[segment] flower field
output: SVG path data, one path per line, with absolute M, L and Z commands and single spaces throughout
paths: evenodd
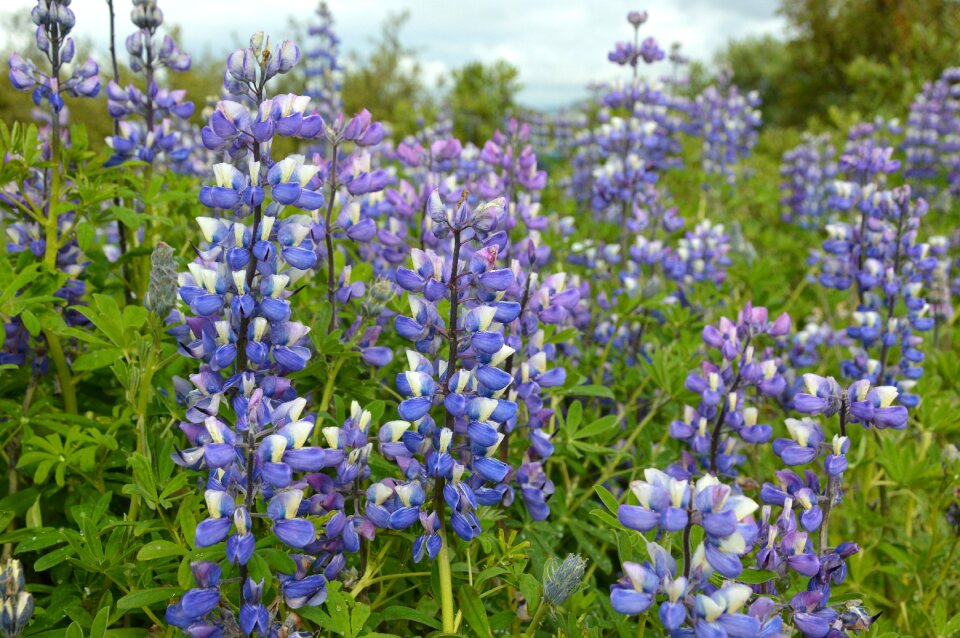
M 376 102 L 354 108 L 334 12 L 322 2 L 296 42 L 256 32 L 201 76 L 172 23 L 158 0 L 132 0 L 132 11 L 110 9 L 111 50 L 93 50 L 76 32 L 89 2 L 38 0 L 26 22 L 30 43 L 10 52 L 4 92 L 32 99 L 32 112 L 0 109 L 0 219 L 5 239 L 0 259 L 0 437 L 6 492 L 0 491 L 0 636 L 12 638 L 539 636 L 739 638 L 960 635 L 960 332 L 952 305 L 960 286 L 960 68 L 944 67 L 919 86 L 900 113 L 883 108 L 793 128 L 766 123 L 762 94 L 726 65 L 709 74 L 659 37 L 655 7 L 611 24 L 607 66 L 619 79 L 592 85 L 590 99 L 545 113 L 513 105 L 487 114 L 462 106 L 505 75 L 459 74 L 453 97 L 411 107 Z

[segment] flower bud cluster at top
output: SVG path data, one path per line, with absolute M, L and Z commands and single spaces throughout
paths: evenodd
M 339 57 L 339 47 L 340 39 L 335 32 L 333 16 L 326 2 L 321 1 L 315 12 L 317 22 L 308 27 L 308 35 L 314 44 L 305 54 L 306 94 L 311 97 L 315 107 L 325 119 L 332 120 L 342 109 L 341 89 L 342 85 L 342 69 Z
M 12 53 L 9 59 L 9 76 L 11 83 L 16 90 L 33 90 L 33 101 L 38 106 L 46 105 L 47 110 L 58 113 L 64 108 L 63 96 L 96 98 L 100 90 L 99 69 L 92 57 L 81 63 L 75 63 L 76 51 L 75 40 L 69 36 L 76 23 L 75 15 L 70 6 L 71 0 L 37 0 L 37 4 L 30 15 L 36 27 L 36 45 L 50 64 L 49 72 L 40 69 L 30 60 L 17 53 Z M 72 71 L 67 79 L 63 80 L 62 76 L 65 65 L 71 65 Z
M 185 121 L 194 114 L 194 104 L 186 99 L 186 90 L 160 88 L 156 80 L 157 74 L 164 69 L 175 72 L 187 72 L 191 65 L 191 57 L 179 49 L 170 34 L 157 41 L 157 32 L 163 22 L 163 14 L 155 0 L 135 0 L 130 19 L 138 29 L 125 40 L 131 72 L 143 75 L 145 86 L 143 91 L 132 83 L 124 87 L 112 80 L 107 85 L 108 112 L 118 123 L 117 133 L 106 141 L 114 153 L 107 164 L 114 165 L 132 159 L 153 163 L 159 154 L 163 154 L 170 164 L 177 166 L 183 164 L 189 155 L 189 147 L 180 145 L 181 132 L 176 128 L 175 121 Z

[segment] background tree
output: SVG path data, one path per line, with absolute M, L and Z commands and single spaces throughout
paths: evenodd
M 515 98 L 521 87 L 519 80 L 519 71 L 509 63 L 503 60 L 498 60 L 491 64 L 476 62 L 469 63 L 453 72 L 453 83 L 448 98 L 454 121 L 454 130 L 457 137 L 464 141 L 471 141 L 479 145 L 491 137 L 494 131 L 502 126 L 505 117 L 515 106 Z
M 955 64 L 960 57 L 960 3 L 949 0 L 781 0 L 780 11 L 787 21 L 787 37 L 781 41 L 770 36 L 733 41 L 717 57 L 717 62 L 737 69 L 737 84 L 759 90 L 764 100 L 764 120 L 773 125 L 799 126 L 818 120 L 836 119 L 835 108 L 842 103 L 845 111 L 889 115 L 903 112 L 924 82 L 937 78 L 944 69 Z

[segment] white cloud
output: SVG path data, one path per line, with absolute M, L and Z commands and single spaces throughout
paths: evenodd
M 522 85 L 521 101 L 536 107 L 555 107 L 584 96 L 588 82 L 622 77 L 623 71 L 605 60 L 615 40 L 627 39 L 631 33 L 624 16 L 636 4 L 619 0 L 329 0 L 342 41 L 341 51 L 368 52 L 387 14 L 408 10 L 411 18 L 402 31 L 403 44 L 416 51 L 429 85 L 461 64 L 474 60 L 491 61 L 503 57 L 520 69 Z M 312 0 L 159 0 L 168 22 L 182 28 L 182 47 L 191 52 L 222 55 L 241 45 L 252 31 L 263 30 L 277 38 L 292 37 L 291 20 L 303 28 L 311 21 L 316 3 Z M 641 32 L 656 37 L 665 50 L 674 41 L 681 42 L 686 55 L 706 61 L 731 38 L 783 32 L 784 22 L 776 13 L 774 0 L 665 0 L 649 6 L 650 19 Z M 75 0 L 71 6 L 77 14 L 77 34 L 91 39 L 100 52 L 107 51 L 108 27 L 107 9 L 105 0 Z M 116 0 L 118 45 L 132 28 L 129 22 L 130 0 Z M 4 0 L 3 8 L 8 11 L 28 11 L 35 3 L 29 0 Z

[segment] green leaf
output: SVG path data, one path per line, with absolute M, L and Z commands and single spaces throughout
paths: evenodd
M 117 601 L 117 609 L 136 609 L 144 607 L 149 607 L 161 602 L 165 602 L 182 593 L 182 590 L 178 587 L 163 587 L 136 591 L 124 596 Z
M 64 634 L 64 638 L 84 638 L 84 633 L 79 623 L 75 621 L 69 626 Z
M 122 351 L 115 348 L 104 348 L 89 351 L 78 357 L 73 363 L 72 368 L 75 371 L 86 371 L 95 370 L 111 364 L 118 360 L 122 355 Z
M 102 544 L 99 537 L 99 531 L 96 525 L 89 516 L 83 516 L 79 521 L 80 529 L 84 541 L 84 546 L 89 549 L 93 557 L 98 563 L 102 563 L 104 558 Z
M 36 561 L 33 566 L 36 571 L 43 571 L 61 563 L 74 554 L 74 548 L 68 545 L 47 553 Z
M 25 310 L 19 315 L 24 325 L 30 334 L 35 337 L 41 332 L 41 325 L 35 314 L 34 314 L 29 310 Z
M 108 606 L 100 609 L 94 619 L 90 629 L 90 638 L 105 638 L 107 634 L 107 628 L 109 624 L 110 607 Z
M 330 630 L 340 635 L 348 635 L 350 630 L 349 623 L 349 611 L 347 603 L 344 597 L 339 590 L 339 587 L 330 587 L 328 591 L 328 595 L 325 603 L 331 622 Z
M 123 308 L 123 323 L 126 328 L 140 329 L 146 322 L 149 314 L 145 307 L 137 305 L 130 305 Z
M 137 560 L 143 561 L 147 561 L 176 556 L 180 556 L 184 553 L 184 549 L 176 543 L 170 541 L 158 540 L 146 544 L 137 552 Z
M 596 420 L 588 426 L 577 431 L 575 435 L 576 439 L 585 439 L 592 438 L 601 434 L 610 429 L 618 423 L 619 419 L 617 415 L 607 415 Z
M 274 548 L 257 549 L 256 553 L 261 556 L 273 571 L 279 573 L 292 573 L 296 571 L 296 564 L 286 551 Z
M 458 598 L 460 611 L 463 613 L 463 617 L 476 634 L 482 638 L 488 638 L 492 636 L 491 630 L 487 618 L 484 606 L 477 591 L 471 585 L 464 585 L 458 588 Z
M 539 607 L 542 589 L 541 585 L 535 577 L 528 573 L 523 573 L 519 579 L 519 587 L 523 596 L 526 601 L 528 610 L 535 610 Z
M 564 396 L 579 396 L 596 397 L 614 399 L 615 397 L 612 390 L 609 387 L 600 385 L 581 385 L 568 388 L 560 388 L 556 393 Z
M 65 538 L 59 530 L 50 528 L 38 529 L 24 540 L 17 545 L 16 552 L 18 554 L 42 549 L 65 542 Z
M 595 491 L 606 508 L 612 513 L 617 514 L 620 505 L 618 500 L 611 492 L 601 485 L 595 486 Z
M 571 438 L 575 438 L 582 419 L 582 404 L 578 401 L 574 401 L 569 407 L 567 412 L 565 424 L 568 434 Z
M 152 469 L 148 460 L 141 453 L 134 453 L 129 457 L 128 464 L 132 466 L 135 484 L 147 498 L 150 504 L 152 509 L 158 499 L 156 484 Z
M 761 584 L 773 580 L 778 577 L 776 573 L 768 570 L 750 569 L 745 569 L 742 573 L 736 580 L 741 583 L 750 585 Z
M 38 497 L 32 506 L 27 510 L 25 520 L 26 518 L 26 527 L 29 529 L 33 529 L 42 527 L 42 519 L 40 503 L 40 498 Z
M 362 603 L 356 603 L 351 613 L 351 638 L 355 638 L 360 635 L 366 622 L 371 614 L 370 606 Z
M 625 529 L 618 519 L 606 511 L 598 508 L 591 510 L 590 514 L 614 529 Z
M 432 628 L 438 630 L 442 629 L 442 624 L 438 619 L 431 615 L 411 608 L 400 606 L 392 606 L 387 608 L 377 616 L 383 621 L 413 621 Z
M 478 574 L 474 579 L 475 586 L 477 586 L 490 579 L 506 573 L 509 571 L 502 567 L 497 566 L 493 566 L 485 569 Z

